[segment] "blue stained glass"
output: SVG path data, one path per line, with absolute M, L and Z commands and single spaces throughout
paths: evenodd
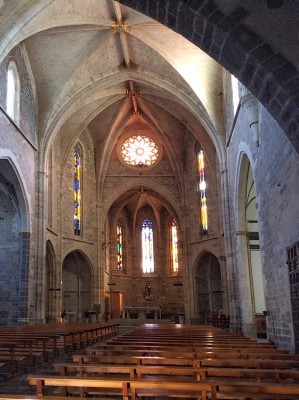
M 73 183 L 74 191 L 74 232 L 76 235 L 80 235 L 81 225 L 81 187 L 80 183 L 81 177 L 81 149 L 79 144 L 78 142 L 74 149 L 74 160 L 73 158 L 74 166 L 74 179 Z
M 142 264 L 143 272 L 146 273 L 153 273 L 154 271 L 154 262 L 153 241 L 153 234 L 152 223 L 149 219 L 145 219 L 142 224 Z

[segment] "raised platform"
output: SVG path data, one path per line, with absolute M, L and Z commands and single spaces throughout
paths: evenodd
M 108 322 L 116 323 L 120 325 L 119 330 L 119 334 L 121 335 L 126 333 L 134 329 L 138 326 L 145 324 L 174 324 L 174 322 L 170 320 L 166 319 L 143 319 L 137 318 L 139 319 L 132 319 L 116 318 L 111 320 Z

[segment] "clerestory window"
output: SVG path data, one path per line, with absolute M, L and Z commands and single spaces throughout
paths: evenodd
M 6 111 L 9 116 L 15 123 L 19 123 L 19 116 L 20 94 L 20 84 L 18 71 L 15 62 L 11 61 L 8 66 L 7 75 L 7 86 L 6 107 Z
M 201 147 L 197 154 L 198 176 L 198 185 L 200 200 L 200 223 L 203 235 L 208 233 L 208 221 L 207 206 L 206 191 L 205 168 L 204 152 L 202 148 Z

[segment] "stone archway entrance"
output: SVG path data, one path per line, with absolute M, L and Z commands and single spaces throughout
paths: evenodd
M 223 309 L 223 294 L 220 265 L 218 259 L 211 253 L 207 252 L 201 256 L 198 261 L 195 268 L 195 286 L 196 294 L 197 316 L 197 323 L 202 324 L 207 324 L 213 315 L 218 315 L 219 311 Z
M 27 218 L 25 200 L 19 178 L 17 175 L 15 167 L 9 160 L 1 159 L 0 162 L 0 228 L 1 232 L 0 237 L 0 290 L 1 294 L 0 307 L 0 325 L 5 325 L 14 324 L 24 320 L 29 321 L 31 309 L 28 304 L 28 265 L 30 240 L 31 234 L 26 230 Z
M 69 320 L 84 320 L 86 313 L 92 310 L 93 300 L 93 275 L 92 268 L 86 256 L 78 251 L 74 251 L 69 253 L 64 260 L 62 270 L 62 310 L 65 311 Z

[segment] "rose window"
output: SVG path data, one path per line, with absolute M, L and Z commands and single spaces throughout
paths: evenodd
M 157 161 L 159 152 L 158 146 L 154 140 L 146 136 L 140 135 L 135 135 L 137 136 L 132 136 L 125 140 L 121 148 L 121 154 L 123 159 L 128 165 L 133 166 L 151 166 Z

